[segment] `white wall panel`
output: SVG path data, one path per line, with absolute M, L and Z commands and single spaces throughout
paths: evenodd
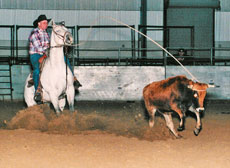
M 185 71 L 178 69 L 178 66 L 167 66 L 166 69 L 162 66 L 147 66 L 125 67 L 119 67 L 115 66 L 105 67 L 101 66 L 97 67 L 93 66 L 79 66 L 74 69 L 75 73 L 82 85 L 79 89 L 80 94 L 76 96 L 76 101 L 83 100 L 142 100 L 142 90 L 144 86 L 154 81 L 161 80 L 165 78 L 165 73 L 167 77 L 177 75 L 185 75 L 191 79 L 191 78 Z M 187 67 L 196 77 L 200 82 L 209 83 L 212 79 L 215 83 L 215 84 L 221 86 L 218 88 L 209 88 L 207 91 L 207 99 L 225 100 L 230 99 L 230 89 L 229 91 L 230 83 L 230 67 L 226 66 L 191 66 Z M 13 98 L 16 100 L 19 99 L 23 99 L 23 93 L 24 83 L 26 78 L 30 71 L 30 66 L 13 65 L 12 68 L 13 94 Z M 1 69 L 3 65 L 0 65 Z

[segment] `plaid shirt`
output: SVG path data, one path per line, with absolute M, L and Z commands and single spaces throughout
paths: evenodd
M 29 37 L 29 54 L 33 54 L 37 53 L 42 55 L 46 52 L 44 51 L 49 48 L 50 38 L 47 32 L 45 31 L 47 30 L 40 30 L 39 28 L 35 28 L 31 33 Z

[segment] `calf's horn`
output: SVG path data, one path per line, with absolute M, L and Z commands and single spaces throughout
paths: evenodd
M 208 84 L 208 88 L 212 88 L 219 87 L 221 86 L 215 85 L 213 82 L 212 84 Z

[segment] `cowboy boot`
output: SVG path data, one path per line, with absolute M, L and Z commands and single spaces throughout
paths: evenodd
M 35 93 L 34 100 L 35 100 L 37 104 L 42 104 L 42 97 L 41 92 L 42 94 L 42 89 L 40 83 L 40 81 L 37 89 Z

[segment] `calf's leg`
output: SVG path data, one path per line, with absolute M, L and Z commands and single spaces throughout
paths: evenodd
M 190 106 L 189 110 L 194 113 L 195 113 L 197 120 L 196 126 L 194 130 L 194 134 L 197 136 L 198 136 L 202 128 L 201 120 L 200 117 L 200 113 L 192 106 Z
M 152 128 L 153 127 L 155 122 L 154 123 L 155 114 L 157 110 L 153 108 L 151 108 L 151 110 L 149 112 L 149 118 L 150 116 L 149 121 L 149 126 Z
M 179 131 L 183 131 L 185 129 L 184 124 L 184 112 L 181 112 L 183 111 L 179 108 L 178 107 L 176 104 L 173 106 L 172 105 L 172 109 L 179 115 L 180 119 L 179 127 L 176 129 Z
M 145 105 L 149 115 L 149 127 L 151 127 L 151 129 L 154 125 L 154 120 L 156 111 L 157 111 L 155 107 L 151 105 L 150 105 L 149 101 L 145 101 Z
M 176 138 L 181 138 L 182 136 L 177 133 L 174 127 L 173 120 L 172 122 L 172 117 L 170 113 L 160 113 L 164 116 L 166 123 L 166 124 L 170 131 L 174 134 Z

